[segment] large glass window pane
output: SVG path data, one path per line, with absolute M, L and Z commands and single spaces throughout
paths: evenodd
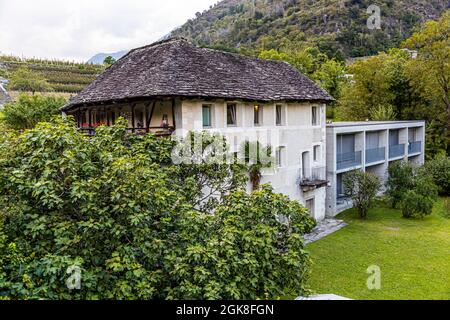
M 210 127 L 212 126 L 211 119 L 211 106 L 207 105 L 204 105 L 203 108 L 203 127 Z

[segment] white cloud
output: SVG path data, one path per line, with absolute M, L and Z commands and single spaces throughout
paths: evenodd
M 80 0 L 72 1 L 50 0 L 0 0 L 0 53 L 31 57 L 40 57 L 65 59 L 85 61 L 98 52 L 113 52 L 136 47 L 152 43 L 182 24 L 188 19 L 194 17 L 196 12 L 205 10 L 218 0 Z

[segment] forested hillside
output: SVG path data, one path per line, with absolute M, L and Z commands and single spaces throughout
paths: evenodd
M 427 20 L 439 18 L 443 11 L 450 6 L 450 2 L 446 0 L 344 0 L 224 0 L 202 13 L 198 13 L 196 18 L 188 22 L 173 32 L 171 36 L 182 36 L 202 45 L 224 48 L 234 48 L 263 50 L 314 45 L 331 56 L 342 58 L 372 55 L 388 48 L 396 47 L 405 39 L 411 36 L 414 30 Z M 370 30 L 367 26 L 368 13 L 367 8 L 374 3 L 381 8 L 381 30 Z

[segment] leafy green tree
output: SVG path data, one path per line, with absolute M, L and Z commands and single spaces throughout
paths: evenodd
M 358 170 L 346 174 L 343 181 L 346 194 L 353 202 L 354 207 L 356 208 L 361 218 L 366 218 L 368 214 L 369 209 L 372 207 L 373 201 L 377 194 L 380 189 L 381 185 L 378 177 L 370 173 L 366 173 Z
M 438 188 L 440 194 L 444 196 L 450 196 L 450 157 L 438 157 L 433 160 L 427 161 L 423 168 L 423 172 L 422 174 L 430 176 Z
M 113 65 L 116 61 L 116 59 L 115 58 L 111 56 L 107 56 L 104 60 L 103 63 L 104 65 L 109 66 Z
M 422 96 L 431 102 L 432 108 L 430 111 L 434 115 L 433 119 L 438 119 L 442 125 L 442 134 L 445 138 L 444 146 L 446 150 L 447 155 L 450 155 L 450 39 L 448 35 L 450 34 L 450 11 L 446 11 L 438 21 L 428 21 L 421 30 L 415 33 L 412 37 L 405 41 L 404 46 L 418 51 L 418 57 L 410 62 L 409 68 L 410 78 L 414 86 L 420 90 Z
M 321 64 L 328 60 L 327 56 L 319 51 L 317 48 L 311 47 L 305 47 L 307 48 L 293 49 L 288 49 L 284 51 L 278 51 L 274 49 L 261 51 L 258 57 L 261 59 L 272 60 L 276 60 L 283 61 L 287 62 L 304 74 L 310 76 L 319 69 Z
M 292 290 L 304 295 L 309 271 L 309 258 L 304 248 L 302 234 L 310 231 L 315 224 L 303 206 L 285 196 L 276 194 L 267 186 L 249 195 L 237 184 L 208 212 L 204 212 L 195 206 L 199 194 L 197 180 L 204 169 L 207 178 L 213 169 L 227 171 L 242 170 L 231 165 L 218 167 L 212 162 L 194 164 L 191 175 L 186 167 L 172 164 L 174 141 L 151 136 L 128 135 L 126 121 L 120 118 L 115 127 L 100 127 L 94 137 L 84 136 L 70 119 L 55 118 L 51 123 L 42 123 L 18 136 L 5 140 L 0 139 L 0 244 L 0 296 L 15 299 L 262 299 L 282 297 Z M 72 290 L 66 285 L 73 270 L 78 270 L 81 275 L 81 290 Z
M 398 161 L 400 162 L 394 162 L 389 166 L 388 173 L 388 179 L 386 183 L 386 194 L 389 198 L 391 202 L 392 207 L 396 208 L 401 201 L 405 193 L 414 186 L 414 168 L 410 163 L 404 162 Z
M 328 60 L 319 66 L 318 70 L 312 75 L 312 79 L 316 80 L 322 88 L 326 90 L 331 96 L 337 100 L 341 97 L 343 85 L 347 82 L 345 66 L 341 63 L 334 60 Z
M 394 109 L 395 108 L 391 105 L 380 105 L 370 111 L 370 116 L 371 120 L 376 121 L 392 121 L 396 120 L 397 116 L 397 114 Z
M 61 97 L 51 96 L 33 95 L 21 94 L 16 102 L 12 102 L 5 105 L 3 112 L 3 122 L 9 127 L 18 130 L 29 129 L 34 127 L 39 122 L 50 120 L 55 115 L 60 114 L 60 109 L 66 102 L 65 98 Z
M 25 67 L 22 67 L 13 72 L 10 77 L 10 81 L 7 87 L 11 90 L 14 90 L 34 93 L 39 92 L 49 92 L 54 91 L 50 85 L 45 78 L 43 78 L 40 74 L 36 73 Z
M 431 215 L 435 203 L 438 197 L 438 190 L 431 177 L 423 175 L 419 175 L 414 178 L 414 186 L 412 189 L 408 189 L 403 196 L 401 201 L 401 205 L 403 217 L 407 218 L 418 217 L 422 218 L 428 215 Z
M 343 90 L 342 97 L 339 102 L 338 114 L 341 120 L 356 120 L 363 121 L 367 119 L 372 119 L 372 115 L 377 113 L 377 109 L 381 106 L 392 106 L 396 119 L 414 119 L 419 115 L 414 115 L 415 107 L 422 101 L 417 98 L 406 74 L 407 64 L 410 60 L 408 53 L 394 48 L 387 53 L 382 53 L 376 56 L 366 59 L 358 61 L 349 67 L 349 72 L 352 76 L 352 80 L 348 84 Z

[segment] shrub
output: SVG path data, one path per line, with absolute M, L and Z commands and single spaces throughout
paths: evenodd
M 438 193 L 437 188 L 430 177 L 420 175 L 414 178 L 414 187 L 406 192 L 403 197 L 401 203 L 403 217 L 407 218 L 418 217 L 422 218 L 428 215 L 432 214 L 434 204 L 438 197 Z
M 19 130 L 28 129 L 32 128 L 39 122 L 50 120 L 55 115 L 60 114 L 60 109 L 67 101 L 61 97 L 34 95 L 21 94 L 17 102 L 13 102 L 5 105 L 3 112 L 4 114 L 4 123 L 11 128 Z
M 389 176 L 386 185 L 386 194 L 390 200 L 393 208 L 396 208 L 398 204 L 402 201 L 404 194 L 413 187 L 414 183 L 413 179 L 414 173 L 414 169 L 411 164 L 404 162 L 393 162 L 389 167 L 388 172 Z
M 424 167 L 424 173 L 430 176 L 439 189 L 439 193 L 444 196 L 450 196 L 450 157 L 440 157 L 433 160 L 427 162 Z
M 309 266 L 309 259 L 300 236 L 314 227 L 314 221 L 307 216 L 307 210 L 297 202 L 275 193 L 267 186 L 251 194 L 245 193 L 239 182 L 223 188 L 224 194 L 206 211 L 201 211 L 193 204 L 198 202 L 199 189 L 209 184 L 198 184 L 197 177 L 216 185 L 213 174 L 222 177 L 222 171 L 230 173 L 241 168 L 204 163 L 181 166 L 172 165 L 170 161 L 174 143 L 169 139 L 159 139 L 152 135 L 136 136 L 127 134 L 126 123 L 122 118 L 115 127 L 100 127 L 95 137 L 88 137 L 80 133 L 72 121 L 57 118 L 51 123 L 42 123 L 7 142 L 3 142 L 0 157 L 0 212 L 4 217 L 3 234 L 0 226 L 0 296 L 16 299 L 254 299 L 279 298 L 292 290 L 304 295 Z M 70 290 L 66 285 L 68 267 L 81 272 L 81 290 Z
M 347 195 L 351 198 L 355 207 L 358 211 L 358 212 L 362 219 L 367 217 L 368 211 L 371 207 L 376 196 L 380 188 L 380 182 L 377 176 L 369 173 L 365 173 L 361 171 L 354 171 L 347 174 L 346 175 L 343 182 L 345 187 L 345 191 Z

